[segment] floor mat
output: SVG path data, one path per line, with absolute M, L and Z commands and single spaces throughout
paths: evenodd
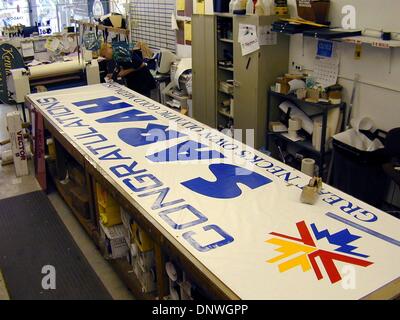
M 11 299 L 38 299 L 43 300 L 68 299 L 111 299 L 110 295 L 83 255 L 59 217 L 47 197 L 42 191 L 38 191 L 6 199 L 0 201 L 0 268 L 3 273 Z M 56 288 L 50 289 L 55 284 Z

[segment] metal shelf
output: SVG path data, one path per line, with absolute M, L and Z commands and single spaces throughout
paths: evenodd
M 321 151 L 316 150 L 309 139 L 302 141 L 293 141 L 279 133 L 271 132 L 267 130 L 266 136 L 267 146 L 266 144 L 267 151 L 270 147 L 270 142 L 271 138 L 276 138 L 297 146 L 307 151 L 316 158 L 319 169 L 319 176 L 323 178 L 324 168 L 326 165 L 327 155 L 331 153 L 331 150 L 327 150 L 326 131 L 329 111 L 334 109 L 339 108 L 342 114 L 341 127 L 342 131 L 344 129 L 345 119 L 344 115 L 346 108 L 346 103 L 343 103 L 336 105 L 325 103 L 313 103 L 298 99 L 294 94 L 287 94 L 289 95 L 274 92 L 269 89 L 268 96 L 269 106 L 267 112 L 267 129 L 269 128 L 270 121 L 275 121 L 279 119 L 276 112 L 272 120 L 271 111 L 274 108 L 279 110 L 279 101 L 291 101 L 307 115 L 308 117 L 313 118 L 317 116 L 322 116 L 322 126 Z
M 310 140 L 296 141 L 294 141 L 284 136 L 282 133 L 268 132 L 267 135 L 276 137 L 280 139 L 290 143 L 295 144 L 300 147 L 314 154 L 316 156 L 321 158 L 322 152 L 315 149 L 312 144 Z M 330 152 L 331 151 L 326 151 L 326 153 Z
M 219 108 L 218 113 L 228 118 L 233 119 L 235 118 L 228 113 L 220 109 Z
M 234 68 L 232 67 L 226 67 L 218 66 L 219 69 L 228 71 L 233 72 L 234 72 Z
M 231 39 L 224 38 L 220 38 L 219 41 L 228 43 L 232 43 L 233 45 L 234 41 Z

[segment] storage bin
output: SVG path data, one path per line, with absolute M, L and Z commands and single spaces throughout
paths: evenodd
M 332 185 L 337 188 L 373 206 L 377 207 L 381 206 L 386 195 L 390 181 L 384 172 L 382 165 L 389 161 L 384 148 L 369 152 L 360 150 L 335 138 L 333 140 L 334 157 L 333 158 Z

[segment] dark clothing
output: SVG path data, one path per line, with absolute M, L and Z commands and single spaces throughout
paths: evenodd
M 136 53 L 132 52 L 131 58 L 131 62 L 127 63 L 120 63 L 119 65 L 124 69 L 128 69 L 133 68 L 135 71 L 132 72 L 125 77 L 127 87 L 139 93 L 144 95 L 149 96 L 151 90 L 156 88 L 156 83 L 150 71 L 146 65 L 143 65 L 143 61 L 141 57 Z
M 117 81 L 118 72 L 122 69 L 129 69 L 131 68 L 135 70 L 129 74 L 124 78 L 125 84 L 128 88 L 148 97 L 150 97 L 151 90 L 156 88 L 156 83 L 154 79 L 147 66 L 145 64 L 142 68 L 143 60 L 137 53 L 133 52 L 132 53 L 130 62 L 117 62 L 113 60 L 108 61 L 107 66 L 108 73 L 113 74 L 113 80 Z

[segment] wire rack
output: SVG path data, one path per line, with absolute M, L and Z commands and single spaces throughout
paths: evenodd
M 133 42 L 142 41 L 148 44 L 150 48 L 157 50 L 162 48 L 171 50 L 172 52 L 176 52 L 176 32 L 171 27 L 171 17 L 175 12 L 176 0 L 131 0 L 130 5 L 131 33 L 131 39 Z

